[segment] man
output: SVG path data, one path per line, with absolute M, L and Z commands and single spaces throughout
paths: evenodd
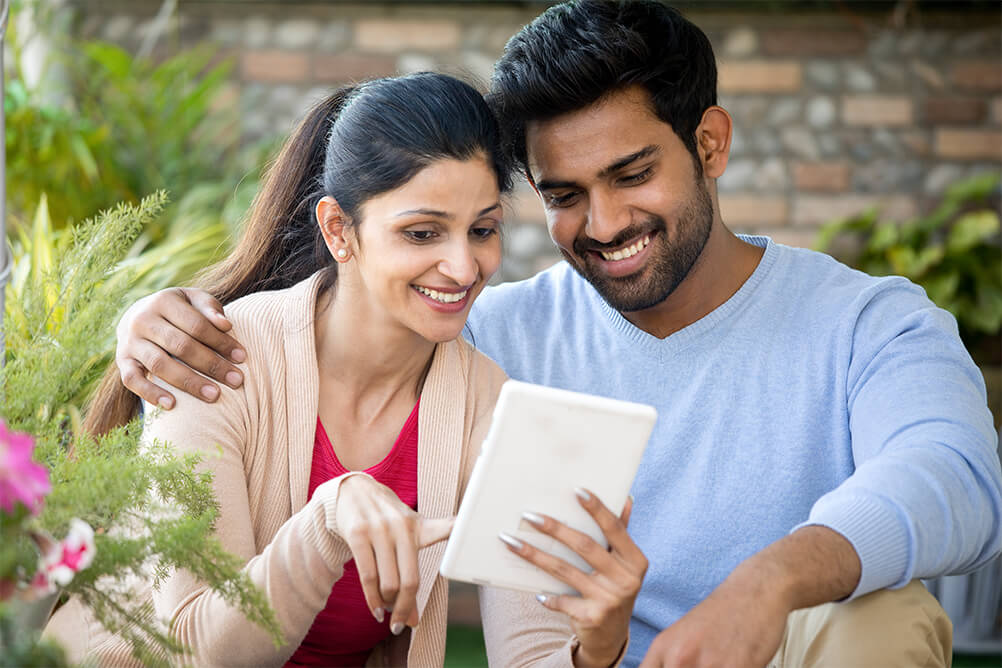
M 1002 479 L 982 378 L 960 342 L 953 319 L 904 278 L 870 278 L 818 253 L 780 246 L 763 237 L 735 237 L 720 218 L 715 181 L 726 170 L 732 119 L 716 103 L 716 70 L 710 43 L 699 29 L 660 3 L 587 0 L 554 6 L 513 37 L 496 67 L 490 95 L 513 154 L 543 202 L 550 232 L 566 261 L 529 280 L 485 291 L 468 322 L 468 338 L 516 379 L 654 404 L 660 417 L 635 484 L 630 532 L 649 560 L 649 570 L 634 609 L 625 664 L 646 666 L 945 665 L 951 660 L 949 623 L 915 578 L 974 569 L 999 553 Z M 180 331 L 152 334 L 154 321 L 190 322 L 189 333 L 208 322 L 178 298 L 153 301 L 128 315 L 119 331 L 151 332 L 122 340 L 119 347 L 120 367 L 135 370 L 152 342 L 175 352 Z M 237 368 L 203 351 L 184 360 L 220 380 Z M 507 643 L 530 661 L 534 650 L 495 628 L 487 632 L 487 643 Z M 236 344 L 216 331 L 202 339 L 227 356 Z M 154 403 L 164 391 L 134 380 L 132 389 Z M 176 385 L 202 386 L 189 370 L 175 371 Z M 188 293 L 203 313 L 218 309 L 201 294 Z M 520 595 L 494 591 L 483 602 L 485 616 L 491 614 L 493 597 Z

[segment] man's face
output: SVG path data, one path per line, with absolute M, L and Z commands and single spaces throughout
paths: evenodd
M 627 312 L 648 309 L 664 301 L 685 278 L 705 247 L 714 219 L 713 204 L 698 164 L 672 129 L 654 114 L 648 93 L 638 86 L 617 92 L 587 108 L 546 121 L 531 123 L 525 128 L 529 171 L 544 205 L 550 234 L 565 258 L 618 311 Z

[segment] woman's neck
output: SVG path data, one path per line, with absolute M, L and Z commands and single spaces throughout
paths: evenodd
M 318 298 L 315 326 L 317 359 L 321 381 L 334 383 L 349 396 L 354 397 L 360 408 L 364 404 L 386 404 L 403 392 L 412 402 L 418 397 L 436 345 L 407 328 L 389 320 L 386 315 L 372 308 L 364 297 L 353 295 L 354 290 L 339 279 L 339 285 Z

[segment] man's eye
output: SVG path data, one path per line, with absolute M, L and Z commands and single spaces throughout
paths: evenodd
M 632 185 L 641 183 L 647 179 L 650 175 L 652 169 L 648 168 L 640 172 L 634 174 L 623 176 L 619 181 L 625 185 Z
M 560 208 L 571 206 L 576 200 L 578 194 L 573 192 L 562 195 L 552 195 L 548 196 L 548 204 L 553 207 Z
M 431 240 L 436 234 L 430 230 L 405 230 L 405 235 L 413 241 L 422 242 Z

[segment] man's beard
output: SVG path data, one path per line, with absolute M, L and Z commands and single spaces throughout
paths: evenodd
M 704 182 L 696 178 L 694 194 L 685 205 L 677 221 L 678 240 L 673 243 L 667 239 L 667 226 L 663 218 L 653 215 L 644 223 L 626 228 L 610 243 L 600 244 L 586 238 L 579 238 L 573 243 L 574 257 L 562 251 L 570 263 L 616 311 L 625 312 L 644 310 L 660 304 L 682 283 L 699 257 L 708 240 L 713 221 L 713 204 Z M 596 266 L 597 261 L 591 251 L 615 248 L 645 233 L 654 235 L 649 246 L 651 255 L 639 273 L 623 277 L 610 277 Z

